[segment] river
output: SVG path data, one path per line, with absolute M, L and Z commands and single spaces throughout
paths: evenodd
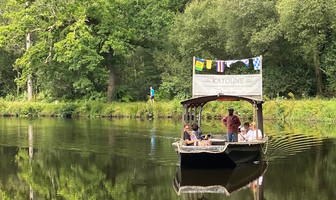
M 191 191 L 184 193 L 174 186 L 178 177 L 186 177 L 190 171 L 183 171 L 179 168 L 178 157 L 171 144 L 180 137 L 181 126 L 180 122 L 166 119 L 147 120 L 131 119 L 66 119 L 44 118 L 31 119 L 25 118 L 0 118 L 0 199 L 115 199 L 120 200 L 145 199 L 258 199 L 335 199 L 336 193 L 334 183 L 336 183 L 336 125 L 328 124 L 297 123 L 293 124 L 271 121 L 265 122 L 265 133 L 270 137 L 262 166 L 263 170 L 260 177 L 249 177 L 244 175 L 245 181 L 236 180 L 238 176 L 252 169 L 249 165 L 224 171 L 216 171 L 211 181 L 218 179 L 227 189 L 217 193 L 195 193 Z M 219 121 L 204 121 L 203 132 L 216 133 L 222 133 L 224 129 Z M 203 178 L 211 176 L 212 172 L 190 173 L 187 178 L 193 180 L 187 184 L 202 184 Z M 228 178 L 217 178 L 228 174 Z

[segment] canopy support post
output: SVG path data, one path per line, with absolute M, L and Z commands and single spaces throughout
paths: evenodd
M 198 127 L 201 128 L 201 121 L 202 107 L 204 106 L 200 105 L 199 110 L 198 123 Z
M 256 114 L 257 112 L 257 131 L 259 128 L 262 134 L 262 138 L 264 138 L 263 122 L 262 104 L 263 103 L 257 103 L 256 106 L 257 106 L 256 110 L 257 108 Z
M 184 126 L 186 122 L 186 116 L 187 106 L 183 105 L 182 112 L 182 125 L 181 129 L 182 127 L 181 134 L 181 138 L 183 138 L 184 132 Z
M 197 108 L 199 107 L 195 106 L 194 113 L 194 118 L 193 123 L 197 123 Z

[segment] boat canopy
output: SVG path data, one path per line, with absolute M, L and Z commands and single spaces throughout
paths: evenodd
M 232 96 L 228 95 L 218 94 L 219 95 L 204 96 L 191 98 L 180 102 L 183 105 L 189 105 L 193 107 L 198 106 L 203 106 L 208 102 L 217 100 L 224 101 L 238 101 L 243 100 L 248 102 L 252 104 L 261 104 L 264 102 L 257 99 L 247 97 L 239 96 Z
M 219 100 L 222 101 L 238 101 L 243 100 L 252 104 L 254 108 L 256 125 L 257 129 L 260 129 L 263 135 L 263 123 L 262 106 L 263 102 L 262 81 L 262 63 L 261 65 L 262 56 L 254 58 L 260 61 L 257 69 L 255 65 L 253 68 L 261 73 L 255 74 L 232 75 L 206 74 L 196 74 L 196 66 L 203 68 L 201 64 L 195 62 L 206 62 L 203 60 L 197 59 L 194 55 L 193 60 L 193 70 L 192 93 L 192 98 L 180 102 L 183 106 L 182 113 L 182 131 L 181 135 L 183 139 L 183 125 L 187 123 L 197 123 L 200 128 L 201 126 L 201 119 L 202 109 L 205 104 L 211 101 Z M 224 63 L 230 61 L 219 61 Z M 241 61 L 243 60 L 235 60 L 235 62 Z
M 183 105 L 182 112 L 182 124 L 191 123 L 197 123 L 199 127 L 201 127 L 202 113 L 202 109 L 205 104 L 211 101 L 219 100 L 222 101 L 239 101 L 241 100 L 246 101 L 252 104 L 255 110 L 255 115 L 256 127 L 260 129 L 263 134 L 263 120 L 262 107 L 263 101 L 259 101 L 258 99 L 254 99 L 249 97 L 235 96 L 225 95 L 217 94 L 219 95 L 204 96 L 191 98 L 183 101 L 181 101 L 182 107 Z M 182 132 L 184 132 L 183 131 L 183 127 L 182 128 Z M 182 138 L 184 134 L 182 133 Z

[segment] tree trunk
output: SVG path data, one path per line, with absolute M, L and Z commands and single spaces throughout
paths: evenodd
M 113 91 L 114 93 L 115 87 L 115 75 L 111 67 L 111 64 L 109 60 L 107 66 L 109 70 L 109 81 L 108 85 L 107 98 L 108 102 L 111 102 Z
M 33 86 L 31 78 L 31 74 L 28 74 L 27 86 L 28 100 L 29 101 L 33 100 L 32 99 L 32 96 Z M 31 40 L 30 33 L 27 33 L 26 40 L 26 52 L 28 51 L 31 45 Z M 29 4 L 28 0 L 26 3 L 26 8 L 28 8 Z M 29 71 L 31 70 L 27 70 Z M 27 72 L 29 73 L 31 72 Z
M 18 84 L 17 85 L 17 89 L 16 93 L 17 92 L 16 96 L 18 99 L 20 92 L 20 88 Z M 17 77 L 19 80 L 20 77 L 19 68 L 17 68 Z
M 27 85 L 27 89 L 28 97 L 28 101 L 31 101 L 32 99 L 33 94 L 32 96 L 33 87 L 32 85 L 31 75 L 28 76 Z
M 321 72 L 319 61 L 318 56 L 319 55 L 315 54 L 313 60 L 314 58 L 314 65 L 315 73 L 317 81 L 317 94 L 319 95 L 323 95 L 323 87 L 322 74 L 322 70 Z

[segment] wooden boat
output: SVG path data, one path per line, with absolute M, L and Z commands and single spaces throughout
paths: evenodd
M 232 167 L 238 164 L 258 160 L 267 147 L 268 138 L 264 136 L 263 125 L 262 106 L 263 102 L 262 97 L 262 81 L 261 68 L 260 70 L 260 74 L 248 75 L 213 75 L 195 74 L 195 56 L 194 59 L 193 82 L 193 98 L 181 102 L 183 107 L 182 112 L 182 123 L 181 140 L 174 143 L 173 144 L 178 154 L 181 167 L 194 167 L 198 168 L 211 167 Z M 210 146 L 187 146 L 183 139 L 183 125 L 197 123 L 199 127 L 201 127 L 202 113 L 202 109 L 205 104 L 211 101 L 217 101 L 215 100 L 226 101 L 246 101 L 253 105 L 255 112 L 254 117 L 255 115 L 256 128 L 262 131 L 263 140 L 256 140 L 245 142 L 228 142 L 225 138 L 214 135 L 210 140 L 213 144 Z M 227 83 L 231 83 L 229 88 L 227 88 Z M 234 92 L 231 88 L 235 88 Z
M 176 174 L 173 182 L 173 186 L 175 191 L 178 195 L 187 194 L 194 194 L 215 193 L 224 194 L 228 196 L 234 192 L 245 188 L 249 188 L 249 184 L 256 182 L 259 187 L 262 185 L 262 177 L 266 171 L 267 167 L 267 162 L 260 162 L 256 163 L 250 163 L 238 165 L 234 168 L 214 169 L 196 169 L 180 168 Z
M 232 167 L 237 166 L 237 164 L 259 160 L 261 156 L 267 149 L 268 137 L 263 137 L 263 140 L 258 140 L 239 142 L 228 142 L 225 138 L 221 138 L 218 136 L 214 135 L 209 139 L 213 145 L 209 146 L 187 146 L 183 139 L 177 142 L 173 143 L 178 154 L 181 166 L 192 168 L 197 167 L 195 168 Z M 253 100 L 243 97 L 239 97 L 220 95 L 214 95 L 216 96 L 198 97 L 181 102 L 183 106 L 183 124 L 188 123 L 198 123 L 199 127 L 201 127 L 201 114 L 202 108 L 207 102 L 219 99 L 240 100 L 244 100 L 255 103 Z M 262 108 L 261 103 L 256 102 L 255 106 L 259 108 L 256 115 L 258 120 L 258 128 L 263 132 L 262 123 Z M 190 108 L 194 112 L 187 112 Z M 198 116 L 198 120 L 197 118 L 193 116 Z M 183 135 L 181 135 L 182 139 Z
M 213 142 L 211 146 L 187 146 L 181 142 L 177 142 L 173 144 L 175 146 L 179 156 L 180 166 L 190 168 L 213 168 L 234 167 L 239 164 L 248 162 L 259 161 L 263 153 L 266 149 L 265 145 L 266 145 L 268 138 L 266 137 L 259 141 L 243 142 L 228 142 L 224 139 L 209 139 Z

